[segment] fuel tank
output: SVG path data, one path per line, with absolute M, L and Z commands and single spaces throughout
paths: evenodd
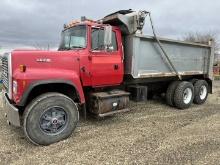
M 114 91 L 104 92 L 91 93 L 90 97 L 89 110 L 92 114 L 97 115 L 100 117 L 108 116 L 117 113 L 124 111 L 123 112 L 125 111 L 128 105 L 129 101 L 129 97 L 130 93 L 124 91 L 118 90 L 112 90 Z

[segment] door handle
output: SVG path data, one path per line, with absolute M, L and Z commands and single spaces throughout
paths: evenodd
M 87 76 L 91 77 L 91 73 L 89 71 L 88 72 L 84 66 L 81 68 L 81 71 L 87 75 Z
M 118 70 L 119 68 L 119 67 L 116 63 L 114 66 L 114 70 Z

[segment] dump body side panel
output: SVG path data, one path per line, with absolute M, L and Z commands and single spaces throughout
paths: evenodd
M 144 36 L 139 34 L 131 35 L 125 37 L 125 57 L 126 61 L 125 68 L 125 74 L 131 75 L 134 78 L 165 77 L 176 76 L 175 72 L 171 69 L 158 44 L 153 37 Z M 210 67 L 212 64 L 212 47 L 207 45 L 188 43 L 185 42 L 162 39 L 160 39 L 161 42 L 171 61 L 176 69 L 180 75 L 203 75 L 206 77 L 210 78 L 213 76 L 208 76 Z

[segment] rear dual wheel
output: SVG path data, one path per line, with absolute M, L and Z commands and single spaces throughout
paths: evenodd
M 178 85 L 177 86 L 174 93 L 174 100 L 175 106 L 179 109 L 186 109 L 190 107 L 193 102 L 194 98 L 194 88 L 192 84 L 192 83 L 184 81 L 182 82 Z
M 207 100 L 208 94 L 208 84 L 205 80 L 201 80 L 193 79 L 193 80 L 189 82 L 185 81 L 181 82 L 182 81 L 176 81 L 170 84 L 167 90 L 166 94 L 166 98 L 167 104 L 171 106 L 175 106 L 180 109 L 186 109 L 190 107 L 193 102 L 196 104 L 202 104 Z
M 206 99 L 207 101 L 208 95 L 208 83 L 204 80 L 199 80 L 197 81 L 196 81 L 194 85 L 195 93 L 194 103 L 197 104 L 201 104 L 205 103 Z
M 190 107 L 193 101 L 194 97 L 194 88 L 192 84 L 192 83 L 184 81 L 174 81 L 176 82 L 172 82 L 169 86 L 166 93 L 166 100 L 168 105 L 177 107 L 177 108 L 181 109 L 185 109 Z
M 177 87 L 181 82 L 182 81 L 175 81 L 171 83 L 167 89 L 166 94 L 166 100 L 167 104 L 171 106 L 175 106 L 174 99 L 174 94 Z

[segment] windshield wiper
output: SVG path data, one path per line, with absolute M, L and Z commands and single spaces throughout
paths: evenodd
M 68 49 L 80 48 L 81 49 L 86 47 L 80 46 L 73 46 Z
M 86 47 L 80 46 L 73 46 L 71 47 L 63 47 L 58 49 L 59 51 L 66 50 L 78 49 L 82 49 Z
M 66 48 L 59 48 L 58 51 L 68 50 Z

